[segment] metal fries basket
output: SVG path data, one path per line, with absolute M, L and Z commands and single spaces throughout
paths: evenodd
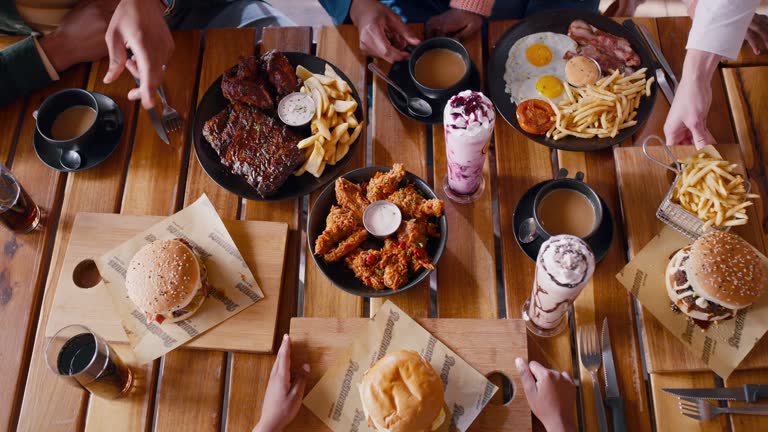
M 661 138 L 655 135 L 651 135 L 646 138 L 643 143 L 643 152 L 648 159 L 661 166 L 675 173 L 675 178 L 666 195 L 660 205 L 656 213 L 657 218 L 677 231 L 694 241 L 706 233 L 717 231 L 728 231 L 731 227 L 719 228 L 711 227 L 704 229 L 705 223 L 694 214 L 685 209 L 679 205 L 672 202 L 672 194 L 683 169 L 681 165 L 668 147 Z M 659 141 L 675 165 L 669 165 L 661 161 L 650 155 L 647 149 L 647 145 L 651 140 L 655 140 Z M 749 193 L 751 184 L 746 182 L 747 193 Z

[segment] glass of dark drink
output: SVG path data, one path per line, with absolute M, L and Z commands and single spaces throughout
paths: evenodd
M 18 233 L 26 233 L 35 229 L 41 221 L 41 214 L 39 208 L 20 185 L 15 177 L 4 165 L 0 164 L 0 221 L 9 229 Z
M 49 368 L 56 374 L 64 378 L 72 384 L 84 388 L 93 394 L 106 399 L 116 399 L 128 395 L 134 383 L 134 374 L 109 344 L 86 327 L 78 325 L 71 325 L 60 330 L 51 338 L 46 348 L 46 360 Z

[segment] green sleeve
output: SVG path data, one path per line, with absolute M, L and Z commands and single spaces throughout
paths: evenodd
M 51 83 L 52 81 L 38 52 L 33 38 L 29 37 L 0 51 L 0 105 L 4 105 L 25 94 Z

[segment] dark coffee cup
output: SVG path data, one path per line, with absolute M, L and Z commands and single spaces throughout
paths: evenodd
M 535 222 L 537 234 L 544 240 L 550 238 L 553 234 L 547 231 L 542 224 L 539 212 L 539 208 L 543 199 L 553 191 L 561 189 L 568 189 L 577 192 L 586 198 L 591 205 L 595 220 L 591 230 L 588 234 L 581 236 L 582 240 L 587 240 L 595 234 L 601 225 L 603 217 L 603 210 L 600 198 L 594 190 L 583 181 L 584 174 L 579 171 L 574 179 L 567 178 L 568 171 L 561 168 L 558 178 L 547 183 L 539 190 L 534 199 L 533 212 L 533 218 Z M 579 215 L 574 215 L 574 217 L 579 217 Z
M 59 91 L 45 99 L 35 114 L 37 131 L 47 144 L 58 147 L 64 152 L 82 152 L 94 141 L 95 134 L 101 129 L 109 131 L 117 127 L 116 118 L 108 118 L 100 109 L 96 99 L 92 93 L 81 89 L 72 88 Z M 95 120 L 81 135 L 68 139 L 57 139 L 52 136 L 52 128 L 58 116 L 66 110 L 75 106 L 87 106 L 96 112 Z
M 446 99 L 464 89 L 469 78 L 471 69 L 471 59 L 467 50 L 460 42 L 454 39 L 446 37 L 435 37 L 424 41 L 412 50 L 409 62 L 409 72 L 411 79 L 420 92 L 426 96 L 433 99 Z M 443 88 L 433 88 L 425 86 L 417 80 L 415 73 L 416 64 L 423 54 L 431 50 L 440 48 L 449 50 L 458 54 L 464 62 L 465 70 L 463 76 L 456 83 L 449 87 Z

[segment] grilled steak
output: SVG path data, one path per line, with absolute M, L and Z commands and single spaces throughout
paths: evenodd
M 203 129 L 203 135 L 217 152 L 223 164 L 230 168 L 233 173 L 243 176 L 248 183 L 253 186 L 262 197 L 267 197 L 275 193 L 288 178 L 303 162 L 303 153 L 297 146 L 300 139 L 291 129 L 250 105 L 235 103 L 207 121 Z
M 232 103 L 240 102 L 250 104 L 260 109 L 270 111 L 275 109 L 275 102 L 271 85 L 264 76 L 261 71 L 258 58 L 253 56 L 243 59 L 236 65 L 225 71 L 221 84 L 222 93 Z

